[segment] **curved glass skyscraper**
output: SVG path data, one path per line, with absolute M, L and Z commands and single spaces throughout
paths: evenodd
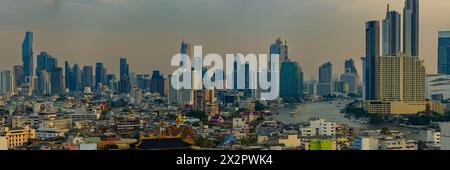
M 22 44 L 22 57 L 24 72 L 25 77 L 29 77 L 33 76 L 34 67 L 33 66 L 33 33 L 31 32 L 26 32 L 25 37 Z

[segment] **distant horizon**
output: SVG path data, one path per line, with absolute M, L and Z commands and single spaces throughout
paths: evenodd
M 371 20 L 380 20 L 385 17 L 386 5 L 389 3 L 392 10 L 402 12 L 404 0 L 373 1 L 369 0 L 283 0 L 275 2 L 268 0 L 218 0 L 214 1 L 198 0 L 187 2 L 176 0 L 132 0 L 128 1 L 112 0 L 5 0 L 0 2 L 0 25 L 0 51 L 2 49 L 0 69 L 13 69 L 12 65 L 21 65 L 21 43 L 27 30 L 34 32 L 34 55 L 36 68 L 36 56 L 43 50 L 58 59 L 58 67 L 63 67 L 66 60 L 71 64 L 95 66 L 96 62 L 103 62 L 109 73 L 118 74 L 119 58 L 124 56 L 130 65 L 130 71 L 139 74 L 152 74 L 152 70 L 159 70 L 166 76 L 177 68 L 169 66 L 171 57 L 179 52 L 180 44 L 183 39 L 193 45 L 203 45 L 205 54 L 212 53 L 224 54 L 229 53 L 268 53 L 270 44 L 278 37 L 285 39 L 289 46 L 289 58 L 299 63 L 305 74 L 305 82 L 312 77 L 318 78 L 317 72 L 320 65 L 329 61 L 333 64 L 333 74 L 341 74 L 344 69 L 344 60 L 352 58 L 361 76 L 361 58 L 364 54 L 364 22 Z M 420 1 L 420 58 L 424 60 L 427 74 L 436 74 L 438 31 L 450 31 L 450 11 L 446 10 L 450 5 L 447 0 L 436 0 L 432 1 Z

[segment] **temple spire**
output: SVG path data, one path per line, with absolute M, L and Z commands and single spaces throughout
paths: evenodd
M 184 121 L 183 123 L 183 117 L 181 111 L 180 112 L 179 110 L 178 115 L 176 119 L 176 124 L 179 125 L 183 125 Z

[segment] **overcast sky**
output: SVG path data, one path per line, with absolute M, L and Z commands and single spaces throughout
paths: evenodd
M 117 72 L 120 56 L 127 56 L 132 72 L 141 73 L 149 73 L 155 69 L 160 69 L 167 74 L 176 69 L 170 66 L 170 58 L 178 52 L 180 41 L 184 39 L 196 45 L 202 45 L 204 50 L 203 54 L 212 53 L 267 53 L 270 45 L 279 35 L 288 41 L 290 58 L 300 62 L 305 74 L 305 80 L 309 80 L 311 76 L 317 77 L 318 65 L 328 61 L 332 61 L 334 73 L 342 72 L 345 58 L 353 58 L 360 69 L 360 57 L 364 55 L 364 22 L 370 20 L 381 20 L 385 15 L 387 2 L 391 4 L 391 9 L 402 12 L 404 0 L 0 0 L 0 65 L 2 69 L 11 68 L 13 64 L 21 64 L 21 42 L 26 31 L 30 30 L 34 32 L 34 50 L 36 55 L 39 51 L 46 51 L 60 60 L 58 65 L 62 66 L 65 60 L 83 65 L 93 65 L 97 62 L 104 62 L 109 71 Z M 422 0 L 420 4 L 420 58 L 425 60 L 427 73 L 436 73 L 437 34 L 439 30 L 450 30 L 450 0 Z

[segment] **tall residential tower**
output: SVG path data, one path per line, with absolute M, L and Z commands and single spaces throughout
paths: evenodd
M 366 42 L 366 54 L 365 59 L 366 57 L 365 76 L 365 88 L 366 92 L 365 93 L 365 99 L 368 100 L 372 100 L 376 99 L 376 81 L 377 71 L 376 73 L 378 59 L 380 55 L 380 25 L 379 21 L 367 21 L 365 30 L 366 38 L 365 36 Z
M 392 55 L 396 55 L 400 53 L 401 53 L 401 46 L 400 48 L 401 41 L 400 36 L 401 38 L 401 21 L 400 14 L 396 11 L 390 11 L 389 6 L 388 4 L 387 9 L 386 17 L 382 22 L 382 54 L 383 56 Z
M 438 34 L 438 69 L 437 67 L 438 74 L 450 74 L 450 31 L 440 31 Z
M 405 5 L 403 11 L 403 52 L 408 55 L 414 56 L 415 57 L 419 56 L 419 0 L 406 0 Z
M 33 63 L 33 32 L 26 32 L 25 37 L 22 44 L 22 58 L 24 70 L 24 74 L 29 80 L 33 75 L 34 70 Z

